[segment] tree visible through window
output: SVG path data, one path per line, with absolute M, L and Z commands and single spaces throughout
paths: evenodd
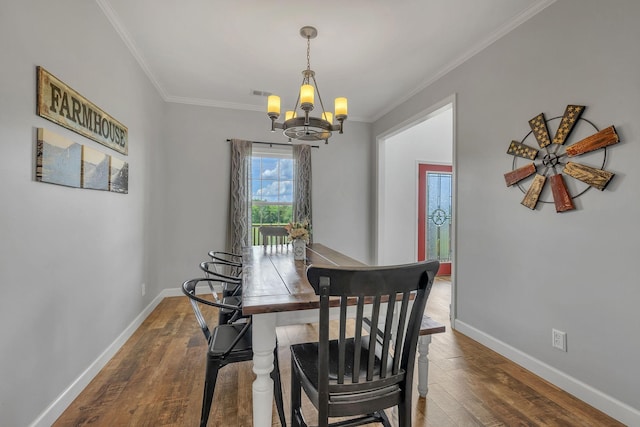
M 291 155 L 269 154 L 253 154 L 252 159 L 252 181 L 251 185 L 252 197 L 252 223 L 255 231 L 262 224 L 286 224 L 292 221 L 293 199 L 293 160 Z M 257 232 L 252 232 L 253 244 L 259 244 Z

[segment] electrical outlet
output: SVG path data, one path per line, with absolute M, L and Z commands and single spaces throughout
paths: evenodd
M 565 332 L 559 330 L 553 329 L 552 330 L 552 345 L 553 347 L 562 351 L 567 351 L 567 337 Z
M 147 284 L 143 283 L 141 285 L 141 295 L 144 296 L 145 296 L 146 292 L 146 285 Z

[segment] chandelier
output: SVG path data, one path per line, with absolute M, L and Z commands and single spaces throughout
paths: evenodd
M 300 29 L 300 35 L 307 40 L 307 69 L 302 71 L 303 81 L 293 110 L 286 111 L 283 123 L 276 122 L 280 114 L 280 97 L 272 94 L 268 98 L 267 113 L 271 121 L 271 131 L 274 132 L 276 128 L 283 129 L 283 134 L 288 137 L 290 141 L 294 140 L 303 141 L 317 141 L 324 140 L 326 144 L 334 131 L 338 131 L 343 134 L 343 124 L 347 117 L 347 99 L 343 97 L 336 98 L 334 107 L 335 119 L 339 124 L 333 124 L 333 113 L 325 110 L 315 77 L 315 73 L 310 67 L 310 40 L 317 36 L 317 29 L 308 25 Z M 316 91 L 321 111 L 318 117 L 314 117 L 309 114 L 314 108 L 314 96 Z M 299 105 L 304 114 L 300 118 L 296 112 Z

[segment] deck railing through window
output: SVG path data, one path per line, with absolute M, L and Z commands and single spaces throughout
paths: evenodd
M 288 224 L 252 224 L 251 241 L 253 246 L 254 245 L 262 245 L 263 243 L 262 235 L 259 232 L 259 227 L 263 225 L 274 226 L 284 226 Z

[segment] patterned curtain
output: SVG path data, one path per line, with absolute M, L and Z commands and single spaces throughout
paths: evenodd
M 311 146 L 306 144 L 293 145 L 294 175 L 293 212 L 293 220 L 299 222 L 304 220 L 308 220 L 312 231 L 312 207 L 311 186 L 312 182 L 311 163 Z
M 251 170 L 252 142 L 243 140 L 231 139 L 231 172 L 229 206 L 229 217 L 227 233 L 227 251 L 238 254 L 242 254 L 243 247 L 251 245 Z

